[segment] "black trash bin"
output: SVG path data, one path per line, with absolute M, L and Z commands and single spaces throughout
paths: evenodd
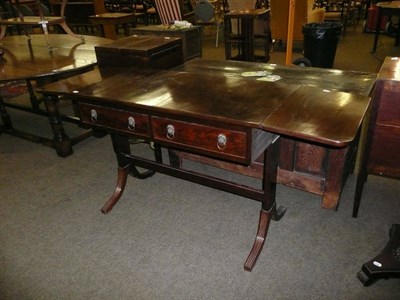
M 323 23 L 310 23 L 303 25 L 304 45 L 304 57 L 310 60 L 313 67 L 332 68 L 334 62 L 337 46 L 338 41 L 340 36 L 343 25 L 338 22 L 327 22 Z

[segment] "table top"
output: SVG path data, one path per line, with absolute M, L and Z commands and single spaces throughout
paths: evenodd
M 85 36 L 85 43 L 81 40 L 66 34 L 47 34 L 52 51 L 47 45 L 46 36 L 42 34 L 31 35 L 30 44 L 28 41 L 28 37 L 24 35 L 6 36 L 0 43 L 0 52 L 3 56 L 0 60 L 0 81 L 8 81 L 22 79 L 36 79 L 40 77 L 47 76 L 74 71 L 96 65 L 97 61 L 94 46 L 103 45 L 114 41 L 105 38 L 92 36 Z
M 258 9 L 237 9 L 231 10 L 227 13 L 224 14 L 224 17 L 231 18 L 255 18 L 260 16 L 268 12 L 269 10 L 267 9 L 262 8 Z
M 400 75 L 398 70 L 400 69 L 400 61 L 399 57 L 386 57 L 382 65 L 376 80 L 387 81 L 389 80 L 394 81 L 400 81 Z
M 386 2 L 379 2 L 375 5 L 378 7 L 388 9 L 400 9 L 400 1 L 388 1 Z
M 365 72 L 316 68 L 298 67 L 252 62 L 227 60 L 229 61 L 220 60 L 198 59 L 194 59 L 177 68 L 178 69 L 193 73 L 202 73 L 212 75 L 221 75 L 229 77 L 236 77 L 251 80 L 260 80 L 262 76 L 250 76 L 246 77 L 242 75 L 245 72 L 266 72 L 267 76 L 265 79 L 278 80 L 275 82 L 282 82 L 299 85 L 314 87 L 318 87 L 332 91 L 337 91 L 361 94 L 367 96 L 371 93 L 377 74 Z
M 90 16 L 89 17 L 90 20 L 94 21 L 97 19 L 116 19 L 129 18 L 134 19 L 134 18 L 136 14 L 134 13 L 120 13 L 117 12 L 113 13 L 103 13 Z
M 91 103 L 131 110 L 142 110 L 164 114 L 187 119 L 194 118 L 210 123 L 235 125 L 245 127 L 258 128 L 275 133 L 332 146 L 339 147 L 347 146 L 355 137 L 370 103 L 370 98 L 360 94 L 337 91 L 330 91 L 323 88 L 281 82 L 270 82 L 246 79 L 221 74 L 216 75 L 175 70 L 161 71 L 145 69 L 124 69 L 97 70 L 38 88 L 39 93 L 74 95 Z

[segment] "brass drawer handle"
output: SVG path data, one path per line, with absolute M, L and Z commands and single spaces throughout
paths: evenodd
M 129 118 L 128 116 L 128 130 L 133 131 L 135 131 L 135 120 L 134 118 L 130 116 Z
M 90 114 L 91 121 L 95 123 L 96 121 L 97 123 L 98 114 L 97 116 L 97 111 L 95 109 L 91 109 Z
M 227 142 L 227 137 L 223 134 L 219 134 L 217 138 L 217 148 L 221 150 L 225 150 Z
M 173 139 L 175 134 L 175 129 L 173 125 L 169 124 L 168 126 L 167 124 L 167 138 L 169 139 Z

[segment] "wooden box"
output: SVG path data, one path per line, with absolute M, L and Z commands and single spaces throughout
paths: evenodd
M 107 66 L 120 67 L 128 67 L 132 66 L 143 67 L 150 67 L 160 69 L 166 69 L 177 66 L 183 63 L 182 46 L 182 39 L 174 37 L 173 38 L 149 36 L 132 36 L 119 39 L 109 44 L 94 47 L 99 67 Z
M 155 25 L 153 26 L 148 26 L 137 28 L 131 29 L 131 34 L 136 35 L 163 36 L 161 37 L 178 37 L 182 39 L 182 45 L 183 51 L 184 61 L 187 61 L 197 57 L 202 57 L 202 26 L 193 26 L 189 28 L 175 29 L 169 29 L 165 26 L 161 25 Z
M 397 71 L 400 65 L 399 60 L 387 57 L 378 75 L 375 87 L 375 91 L 373 97 L 373 107 L 369 133 L 371 134 L 369 158 L 367 172 L 372 174 L 396 178 L 400 178 L 400 86 L 400 77 Z

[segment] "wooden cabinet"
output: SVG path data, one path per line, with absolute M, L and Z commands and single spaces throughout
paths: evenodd
M 400 82 L 400 60 L 397 58 L 387 57 L 381 68 L 376 81 L 371 110 L 371 116 L 367 134 L 365 147 L 358 177 L 353 212 L 353 217 L 357 216 L 362 193 L 363 186 L 367 179 L 368 174 L 372 174 L 400 179 Z
M 121 38 L 111 43 L 95 47 L 96 56 L 99 67 L 130 67 L 134 66 L 141 67 L 150 67 L 160 69 L 168 69 L 172 67 L 175 67 L 183 63 L 182 44 L 182 40 L 179 38 L 169 38 L 150 36 L 131 36 L 129 37 Z
M 154 25 L 131 29 L 131 35 L 137 35 L 156 36 L 165 37 L 182 38 L 182 44 L 184 60 L 185 62 L 194 58 L 198 58 L 202 57 L 202 30 L 201 26 L 193 26 L 189 28 L 169 29 L 162 25 Z

